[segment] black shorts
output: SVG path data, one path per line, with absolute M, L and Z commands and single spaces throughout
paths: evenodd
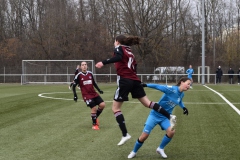
M 128 101 L 128 94 L 131 93 L 133 99 L 134 98 L 141 98 L 145 96 L 146 96 L 146 94 L 142 86 L 140 81 L 133 80 L 124 78 L 121 78 L 119 75 L 117 78 L 118 87 L 115 92 L 114 99 L 114 100 L 119 102 Z
M 103 102 L 104 102 L 102 98 L 100 96 L 96 96 L 98 97 L 95 97 L 91 99 L 85 101 L 86 105 L 91 108 L 92 108 L 98 105 Z

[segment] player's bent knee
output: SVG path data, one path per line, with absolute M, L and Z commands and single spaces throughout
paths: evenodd
M 172 138 L 173 137 L 175 133 L 175 129 L 173 130 L 172 131 L 170 126 L 166 131 L 169 138 Z
M 139 141 L 142 142 L 143 142 L 148 138 L 149 134 L 148 134 L 144 132 L 143 132 L 139 138 Z
M 105 107 L 105 103 L 103 102 L 99 104 L 99 108 L 102 109 L 106 108 Z

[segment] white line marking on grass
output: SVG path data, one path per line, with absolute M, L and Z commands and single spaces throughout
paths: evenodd
M 46 96 L 43 95 L 55 94 L 58 93 L 70 93 L 68 92 L 52 92 L 50 93 L 44 93 L 38 94 L 39 97 L 52 99 L 65 100 L 74 100 L 72 99 L 62 98 L 58 98 Z
M 73 99 L 64 98 L 60 98 L 45 96 L 43 95 L 55 94 L 64 93 L 62 94 L 68 93 L 72 93 L 70 92 L 53 92 L 49 93 L 42 93 L 38 94 L 39 97 L 52 99 L 61 100 L 72 101 Z M 184 102 L 184 104 L 192 104 L 197 105 L 212 104 L 225 104 L 227 103 L 213 102 Z M 128 103 L 132 103 L 136 104 L 137 103 L 141 103 L 137 101 L 136 102 L 128 101 L 125 102 Z M 111 101 L 103 101 L 106 102 L 112 103 L 113 101 L 113 100 Z M 231 103 L 234 104 L 240 104 L 240 103 Z M 84 100 L 79 100 L 82 101 Z
M 47 96 L 44 95 L 58 94 L 61 93 L 59 94 L 69 93 L 71 92 L 52 92 L 50 93 L 44 93 L 38 94 L 39 97 L 51 99 L 62 100 L 69 100 L 73 101 L 73 99 L 63 98 L 59 98 Z M 113 100 L 111 101 L 105 101 L 104 99 L 104 102 L 113 102 Z M 139 102 L 129 102 L 132 103 L 141 103 Z M 79 100 L 82 101 L 84 100 Z
M 72 93 L 70 92 L 52 92 L 50 93 L 44 93 L 38 94 L 39 97 L 51 99 L 62 100 L 66 100 L 73 101 L 73 99 L 63 98 L 59 98 L 47 96 L 44 95 L 59 94 Z M 227 103 L 215 102 L 184 102 L 184 104 L 190 104 L 199 105 L 212 104 L 212 105 L 216 104 L 217 105 L 225 104 Z M 140 102 L 136 101 L 137 102 L 131 101 L 126 101 L 125 103 L 126 103 L 140 104 Z M 110 101 L 105 101 L 104 99 L 104 102 L 112 103 L 113 101 L 114 100 Z M 240 103 L 231 103 L 234 104 L 240 104 Z M 80 101 L 84 101 L 82 100 L 77 100 Z
M 217 94 L 228 104 L 240 115 L 240 110 L 237 108 L 223 96 L 223 95 L 216 91 L 205 85 L 202 85 L 205 87 Z
M 227 104 L 224 102 L 184 102 L 184 104 L 189 104 L 200 105 L 209 104 L 213 104 L 214 106 L 214 104 L 218 105 Z M 240 104 L 240 103 L 231 103 L 234 104 Z

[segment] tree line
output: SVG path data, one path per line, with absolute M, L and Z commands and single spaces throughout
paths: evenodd
M 0 67 L 7 67 L 20 68 L 22 59 L 35 59 L 50 60 L 63 59 L 67 60 L 74 59 L 91 59 L 98 61 L 111 56 L 113 49 L 114 37 L 119 34 L 127 34 L 142 37 L 142 44 L 133 48 L 139 66 L 146 67 L 173 66 L 183 66 L 188 67 L 189 63 L 195 66 L 201 65 L 202 39 L 202 26 L 201 28 L 202 16 L 205 19 L 205 64 L 215 70 L 218 65 L 236 68 L 240 67 L 239 59 L 240 49 L 239 37 L 240 7 L 240 0 L 205 0 L 204 7 L 205 14 L 202 15 L 202 0 L 98 0 L 0 0 L 0 60 L 1 62 Z

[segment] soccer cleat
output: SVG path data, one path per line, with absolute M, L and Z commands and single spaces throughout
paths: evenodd
M 99 130 L 99 126 L 97 125 L 93 125 L 92 128 L 94 130 Z
M 176 125 L 176 118 L 178 118 L 174 115 L 170 115 L 170 122 L 171 130 L 174 130 Z
M 132 151 L 131 151 L 129 155 L 128 154 L 128 159 L 134 158 L 136 155 L 136 153 Z
M 96 120 L 96 125 L 99 126 L 100 125 L 99 122 L 98 117 Z
M 118 146 L 122 145 L 132 137 L 127 133 L 127 135 L 126 136 L 121 138 L 121 141 L 116 145 L 120 145 Z
M 190 85 L 190 89 L 193 89 L 192 85 L 191 87 Z
M 160 149 L 159 146 L 156 150 L 156 152 L 162 156 L 162 158 L 167 158 L 167 156 L 164 151 L 164 149 Z

